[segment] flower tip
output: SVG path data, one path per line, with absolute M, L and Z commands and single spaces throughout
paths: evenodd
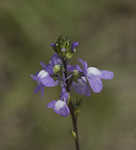
M 78 60 L 83 66 L 86 62 L 87 64 L 87 62 L 80 58 L 78 58 Z
M 40 62 L 40 66 L 41 64 L 42 68 L 46 68 L 46 64 L 45 66 L 44 62 Z
M 72 45 L 74 48 L 78 46 L 79 46 L 79 42 L 73 42 Z
M 37 79 L 36 75 L 31 74 L 30 76 L 33 80 L 37 80 Z
M 50 102 L 47 104 L 48 109 L 49 108 L 54 108 L 54 106 L 56 103 L 56 101 L 54 100 Z
M 75 46 L 79 46 L 79 42 L 78 41 L 74 43 Z
M 78 47 L 79 43 L 80 42 L 73 42 L 72 45 L 72 51 L 75 52 L 76 52 L 76 47 Z
M 55 43 L 51 43 L 50 46 L 54 48 L 56 45 Z

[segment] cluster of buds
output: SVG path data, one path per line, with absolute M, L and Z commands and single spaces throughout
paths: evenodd
M 51 47 L 53 48 L 54 52 L 54 53 L 50 60 L 48 64 L 44 64 L 43 62 L 40 63 L 42 67 L 42 69 L 37 73 L 33 75 L 31 75 L 32 79 L 36 81 L 38 85 L 37 86 L 35 90 L 36 94 L 39 90 L 43 96 L 44 92 L 44 88 L 46 87 L 50 87 L 59 86 L 61 87 L 61 92 L 60 97 L 56 100 L 52 100 L 52 101 L 48 103 L 48 108 L 49 108 L 53 109 L 56 113 L 62 116 L 67 117 L 70 113 L 70 104 L 69 106 L 70 101 L 73 101 L 70 99 L 71 91 L 73 90 L 77 93 L 82 95 L 89 96 L 91 95 L 91 92 L 98 93 L 100 93 L 103 88 L 102 78 L 103 79 L 108 80 L 112 79 L 114 75 L 113 72 L 105 70 L 101 70 L 95 67 L 88 67 L 88 66 L 87 62 L 82 60 L 83 59 L 79 59 L 80 65 L 72 65 L 70 60 L 71 60 L 73 56 L 76 52 L 79 45 L 79 42 L 73 42 L 67 38 L 62 36 L 60 36 L 55 43 L 51 43 Z

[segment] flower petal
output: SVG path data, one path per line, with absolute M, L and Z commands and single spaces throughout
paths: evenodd
M 53 80 L 53 77 L 52 79 L 49 75 L 44 78 L 39 79 L 40 83 L 46 87 L 53 87 L 58 85 L 58 81 Z
M 40 90 L 41 92 L 41 96 L 44 96 L 44 87 L 43 86 L 39 84 L 35 89 L 34 92 L 36 95 Z
M 87 70 L 87 75 L 90 76 L 88 75 L 99 76 L 97 77 L 101 76 L 102 73 L 101 72 L 98 68 L 94 67 L 89 67 Z
M 58 111 L 55 111 L 56 113 L 64 117 L 67 117 L 70 113 L 70 111 L 67 105 L 66 106 Z
M 64 117 L 67 117 L 70 113 L 70 111 L 67 105 L 64 101 L 60 100 L 58 100 L 55 105 L 54 107 L 54 111 L 58 114 Z
M 50 64 L 49 64 L 47 65 L 46 66 L 46 71 L 51 75 L 53 75 L 54 74 L 53 69 L 54 66 Z
M 64 101 L 60 100 L 56 100 L 58 101 L 54 100 L 49 103 L 48 104 L 48 108 L 52 108 L 54 111 L 55 112 L 60 115 L 64 117 L 67 117 L 70 113 L 70 111 L 67 105 Z
M 65 87 L 62 87 L 61 95 L 60 99 L 61 97 L 61 100 L 64 100 L 66 102 L 67 101 L 69 97 L 69 93 L 66 91 Z
M 34 92 L 35 94 L 39 92 L 41 90 L 41 86 L 39 85 L 35 88 Z
M 93 92 L 98 93 L 100 93 L 103 88 L 103 85 L 101 79 L 97 77 L 93 76 L 88 76 L 88 80 L 89 84 L 93 91 Z
M 69 65 L 67 65 L 67 71 L 70 72 L 74 72 L 72 71 L 77 70 L 81 72 L 82 72 L 82 70 L 79 65 L 73 65 L 75 66 Z
M 62 64 L 62 61 L 59 56 L 55 53 L 51 58 L 50 62 L 48 63 L 51 64 L 53 67 L 55 65 Z
M 79 42 L 73 42 L 71 46 L 72 51 L 75 52 L 75 48 L 79 45 Z
M 83 59 L 79 59 L 79 62 L 82 64 L 85 75 L 87 73 L 87 69 L 88 67 L 87 62 L 82 60 Z
M 114 77 L 114 73 L 110 71 L 104 70 L 102 70 L 101 73 L 101 78 L 106 80 L 110 80 Z
M 72 83 L 72 87 L 75 91 L 76 92 L 79 94 L 89 96 L 91 95 L 90 87 L 88 86 L 87 82 L 85 82 L 81 79 L 79 79 L 78 82 L 74 82 Z
M 35 75 L 31 74 L 30 76 L 33 80 L 37 80 L 37 75 Z
M 42 67 L 42 68 L 46 69 L 46 64 L 45 66 L 44 62 L 40 62 L 40 64 Z
M 53 110 L 56 103 L 56 100 L 52 100 L 54 101 L 49 102 L 47 107 L 49 108 L 53 108 Z

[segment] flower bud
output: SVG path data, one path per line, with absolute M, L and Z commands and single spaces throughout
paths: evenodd
M 69 52 L 67 54 L 66 52 L 66 57 L 67 59 L 71 59 L 73 55 L 73 53 Z
M 73 70 L 73 74 L 74 76 L 78 76 L 79 75 L 79 71 L 77 70 Z
M 73 42 L 71 45 L 72 53 L 73 51 L 75 54 L 76 51 L 77 46 L 78 48 L 79 42 Z
M 73 81 L 77 81 L 80 76 L 80 74 L 78 70 L 73 70 Z
M 61 68 L 60 65 L 55 65 L 53 69 L 54 74 L 55 73 L 58 73 L 59 72 Z
M 76 133 L 73 129 L 72 131 L 72 135 L 75 140 L 77 137 Z

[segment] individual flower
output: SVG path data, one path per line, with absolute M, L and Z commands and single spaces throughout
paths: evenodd
M 51 58 L 48 65 L 46 65 L 42 62 L 40 63 L 43 68 L 51 75 L 52 75 L 56 72 L 53 71 L 56 70 L 57 67 L 57 69 L 60 68 L 61 64 L 62 66 L 62 61 L 59 56 L 55 53 Z
M 85 77 L 82 77 L 76 81 L 73 81 L 72 83 L 72 87 L 75 91 L 76 92 L 79 94 L 89 96 L 91 95 L 91 93 L 89 85 L 88 85 L 86 80 Z
M 73 65 L 69 65 L 68 64 L 67 69 L 70 73 L 71 71 L 73 75 L 72 88 L 79 94 L 89 96 L 91 95 L 91 93 L 89 85 L 88 86 L 87 81 L 85 77 L 80 75 L 82 71 L 82 70 L 79 65 L 71 66 Z
M 44 92 L 44 87 L 53 87 L 58 85 L 58 81 L 55 81 L 49 74 L 46 70 L 42 70 L 40 71 L 34 75 L 31 75 L 32 79 L 37 81 L 38 85 L 36 88 L 34 92 L 37 93 L 40 89 L 43 96 Z
M 70 113 L 70 111 L 68 107 L 66 102 L 62 100 L 56 100 L 58 101 L 54 100 L 49 103 L 48 104 L 48 108 L 50 108 L 54 110 L 54 112 L 55 112 L 60 115 L 64 117 L 67 117 Z
M 82 71 L 85 78 L 84 78 L 87 83 L 88 80 L 89 85 L 93 91 L 93 92 L 97 93 L 101 92 L 102 88 L 103 88 L 103 84 L 101 79 L 110 80 L 114 77 L 114 73 L 110 71 L 104 70 L 99 70 L 98 68 L 94 67 L 88 67 L 87 62 L 86 62 L 81 59 L 79 60 L 82 65 L 83 69 L 83 71 Z M 82 77 L 81 80 L 83 80 Z
M 60 100 L 54 100 L 49 103 L 48 104 L 48 108 L 52 108 L 54 111 L 55 112 L 60 115 L 66 117 L 68 116 L 70 112 L 68 106 L 67 105 L 68 101 L 67 101 L 69 98 L 69 94 L 66 89 L 66 80 L 64 74 L 63 75 L 62 80 L 60 86 L 61 84 L 61 88 L 62 90 L 61 91 Z

